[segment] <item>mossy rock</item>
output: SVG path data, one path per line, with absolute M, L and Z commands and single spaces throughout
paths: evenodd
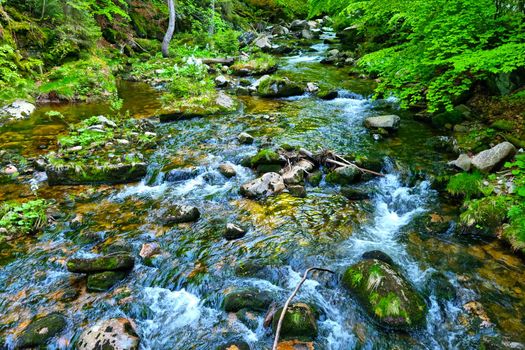
M 67 325 L 66 318 L 59 314 L 54 313 L 32 321 L 28 327 L 23 331 L 21 336 L 17 339 L 16 348 L 44 348 L 47 342 L 52 338 L 59 334 Z
M 266 311 L 272 302 L 272 298 L 269 292 L 259 290 L 255 288 L 246 288 L 232 291 L 225 296 L 223 305 L 226 312 L 236 312 L 245 309 L 255 311 Z
M 250 348 L 249 344 L 243 341 L 233 341 L 235 342 L 230 342 L 219 346 L 215 349 L 217 350 L 250 350 Z
M 49 185 L 53 186 L 64 185 L 79 185 L 102 184 L 119 184 L 135 182 L 141 180 L 147 173 L 147 163 L 135 163 L 133 164 L 110 164 L 106 166 L 96 165 L 88 165 L 82 166 L 80 170 L 77 165 L 64 165 L 59 167 L 53 166 L 49 166 L 46 170 Z
M 195 96 L 191 96 L 181 99 L 177 99 L 168 104 L 158 112 L 158 116 L 161 122 L 170 122 L 214 115 L 221 115 L 235 113 L 239 107 L 239 102 L 224 93 L 214 91 L 206 94 Z
M 115 254 L 91 258 L 72 258 L 67 261 L 67 267 L 68 271 L 76 273 L 94 273 L 108 271 L 124 271 L 131 270 L 134 266 L 134 258 L 128 254 L 117 253 Z
M 250 161 L 250 165 L 253 167 L 257 167 L 260 165 L 280 165 L 282 164 L 282 160 L 279 154 L 276 152 L 270 149 L 261 149 L 255 156 L 251 157 Z
M 374 259 L 366 259 L 348 268 L 345 272 L 342 281 L 343 285 L 356 297 L 360 304 L 369 316 L 380 325 L 386 328 L 391 329 L 409 331 L 424 326 L 426 320 L 427 308 L 425 301 L 415 288 L 392 266 L 382 261 Z
M 509 120 L 501 119 L 495 121 L 491 124 L 491 128 L 502 131 L 511 131 L 515 130 L 516 126 L 514 122 Z
M 122 271 L 107 271 L 88 275 L 87 286 L 88 291 L 93 292 L 103 292 L 108 290 L 116 284 L 127 276 L 127 273 Z
M 283 321 L 280 335 L 282 339 L 297 339 L 306 341 L 316 339 L 318 332 L 316 317 L 315 313 L 309 305 L 302 303 L 295 303 L 287 308 Z M 272 323 L 273 332 L 275 333 L 278 323 L 280 317 L 283 309 L 281 307 L 275 314 Z
M 258 318 L 260 314 L 251 310 L 245 309 L 240 309 L 236 314 L 237 318 L 245 325 L 250 329 L 252 330 L 256 330 L 258 326 L 259 322 L 258 323 Z
M 321 171 L 314 171 L 314 172 L 307 175 L 307 179 L 306 179 L 309 184 L 315 187 L 319 186 L 320 182 L 321 183 L 323 175 Z
M 276 98 L 296 96 L 304 94 L 304 89 L 296 83 L 291 81 L 287 78 L 277 77 L 269 77 L 261 79 L 257 88 L 257 92 L 259 96 L 264 97 Z
M 451 110 L 453 111 L 449 111 L 438 114 L 432 117 L 432 124 L 438 127 L 442 128 L 448 125 L 452 126 L 460 123 L 464 120 L 464 116 L 462 112 L 457 110 Z
M 336 169 L 330 173 L 326 176 L 326 181 L 333 184 L 346 185 L 352 184 L 360 180 L 361 172 L 354 166 L 346 166 L 344 167 L 340 167 Z
M 443 300 L 450 301 L 456 299 L 456 291 L 454 287 L 449 280 L 443 273 L 436 272 L 431 275 L 426 284 L 426 292 L 429 294 L 434 294 L 438 300 Z
M 167 225 L 175 224 L 192 222 L 197 221 L 200 217 L 200 211 L 195 207 L 183 205 L 175 205 L 170 207 L 164 215 L 162 219 L 163 223 Z
M 261 164 L 256 167 L 256 170 L 259 175 L 261 175 L 267 173 L 280 173 L 281 169 L 282 171 L 282 166 L 279 164 Z

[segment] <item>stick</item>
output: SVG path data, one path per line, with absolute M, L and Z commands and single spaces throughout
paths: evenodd
M 306 280 L 309 272 L 316 270 L 319 271 L 328 272 L 333 274 L 334 272 L 330 270 L 321 268 L 317 268 L 313 267 L 306 270 L 300 282 L 295 289 L 288 299 L 283 307 L 277 326 L 275 337 L 273 345 L 272 350 L 277 350 L 282 325 L 285 315 L 290 303 Z
M 348 163 L 343 163 L 335 160 L 329 159 L 327 159 L 326 162 L 344 167 L 346 167 L 350 165 L 354 166 L 360 171 L 365 173 L 369 173 L 374 175 L 383 177 L 386 175 L 379 173 L 375 172 L 367 169 L 361 168 L 357 166 L 354 164 L 347 162 Z

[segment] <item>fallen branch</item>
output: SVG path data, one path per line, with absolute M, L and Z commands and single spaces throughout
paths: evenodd
M 374 171 L 358 167 L 358 166 L 349 162 L 344 163 L 334 160 L 330 159 L 326 159 L 326 162 L 332 164 L 344 167 L 350 166 L 354 166 L 360 171 L 364 173 L 369 173 L 378 176 L 384 177 L 385 175 Z
M 277 350 L 282 324 L 289 305 L 300 289 L 303 284 L 306 280 L 309 272 L 316 270 L 319 271 L 328 272 L 334 274 L 334 272 L 330 270 L 321 268 L 317 268 L 313 267 L 306 270 L 300 282 L 296 287 L 292 294 L 289 297 L 284 305 L 278 321 L 275 337 L 273 345 L 272 350 Z

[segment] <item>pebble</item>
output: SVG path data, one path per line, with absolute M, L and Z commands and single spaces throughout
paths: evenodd
M 3 173 L 6 175 L 12 175 L 18 173 L 18 169 L 14 166 L 13 165 L 9 165 L 4 168 Z

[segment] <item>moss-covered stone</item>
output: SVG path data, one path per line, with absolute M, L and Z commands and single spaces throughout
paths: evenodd
M 391 329 L 404 330 L 411 330 L 423 326 L 426 319 L 427 307 L 424 300 L 418 292 L 395 268 L 382 261 L 374 259 L 366 259 L 348 268 L 345 272 L 342 281 L 343 285 L 355 296 L 368 315 L 381 326 Z
M 309 184 L 315 187 L 319 186 L 320 182 L 321 183 L 323 175 L 321 171 L 314 171 L 314 172 L 307 175 L 307 179 L 306 179 Z
M 309 305 L 302 303 L 295 303 L 287 308 L 283 321 L 280 334 L 282 339 L 289 339 L 312 340 L 318 335 L 318 328 L 315 313 Z M 281 307 L 275 314 L 272 323 L 272 328 L 275 333 L 282 311 Z
M 443 273 L 435 272 L 430 277 L 426 284 L 426 292 L 429 294 L 434 294 L 438 300 L 446 300 L 450 301 L 456 299 L 456 291 L 454 287 L 449 280 Z
M 67 323 L 65 317 L 59 314 L 54 313 L 32 321 L 30 325 L 25 329 L 17 340 L 16 347 L 21 349 L 28 348 L 37 348 L 44 347 L 49 340 L 57 335 L 66 327 Z
M 158 116 L 161 122 L 169 122 L 206 116 L 213 115 L 234 113 L 238 109 L 239 105 L 238 101 L 221 92 L 217 92 L 214 90 L 205 94 L 195 96 L 191 96 L 181 99 L 174 99 L 172 102 L 168 103 L 159 111 Z
M 127 273 L 123 271 L 107 271 L 88 275 L 87 286 L 88 291 L 93 292 L 104 292 L 112 287 L 127 276 Z
M 258 326 L 258 319 L 259 315 L 258 313 L 251 310 L 245 309 L 240 309 L 236 314 L 237 318 L 245 325 L 250 329 L 252 330 L 256 330 Z
M 326 176 L 326 181 L 333 184 L 348 185 L 357 182 L 361 176 L 361 172 L 354 166 L 347 166 L 343 167 L 339 167 L 330 173 Z
M 514 122 L 509 120 L 501 119 L 494 121 L 491 125 L 491 127 L 497 130 L 504 131 L 511 131 L 515 130 L 516 126 Z
M 435 126 L 439 127 L 452 126 L 461 123 L 464 119 L 463 113 L 459 111 L 455 110 L 452 111 L 444 112 L 436 115 L 432 117 L 432 122 Z
M 170 207 L 164 215 L 162 219 L 163 222 L 168 225 L 173 224 L 185 223 L 197 221 L 200 217 L 200 213 L 198 208 L 190 206 L 182 205 L 175 205 Z
M 134 164 L 108 164 L 107 166 L 95 165 L 87 165 L 79 169 L 77 165 L 66 165 L 58 167 L 53 166 L 49 166 L 46 170 L 49 185 L 53 186 L 66 185 L 110 184 L 117 184 L 135 182 L 143 178 L 147 172 L 147 164 L 143 163 L 138 163 Z
M 278 164 L 282 164 L 282 161 L 280 155 L 276 152 L 270 149 L 261 149 L 255 156 L 251 157 L 250 162 L 251 167 L 256 167 L 263 164 L 268 165 Z
M 131 270 L 134 265 L 134 258 L 128 254 L 117 253 L 115 254 L 91 258 L 72 258 L 68 260 L 67 265 L 68 271 L 76 273 L 92 273 L 108 271 L 122 271 Z
M 264 97 L 278 98 L 281 97 L 288 97 L 300 95 L 304 93 L 304 89 L 296 83 L 291 81 L 287 78 L 275 77 L 269 77 L 261 79 L 257 88 L 257 92 L 259 96 Z
M 253 288 L 247 288 L 245 289 L 240 289 L 230 292 L 225 296 L 223 305 L 226 312 L 236 312 L 242 309 L 245 309 L 255 311 L 266 311 L 271 303 L 272 299 L 270 293 Z

